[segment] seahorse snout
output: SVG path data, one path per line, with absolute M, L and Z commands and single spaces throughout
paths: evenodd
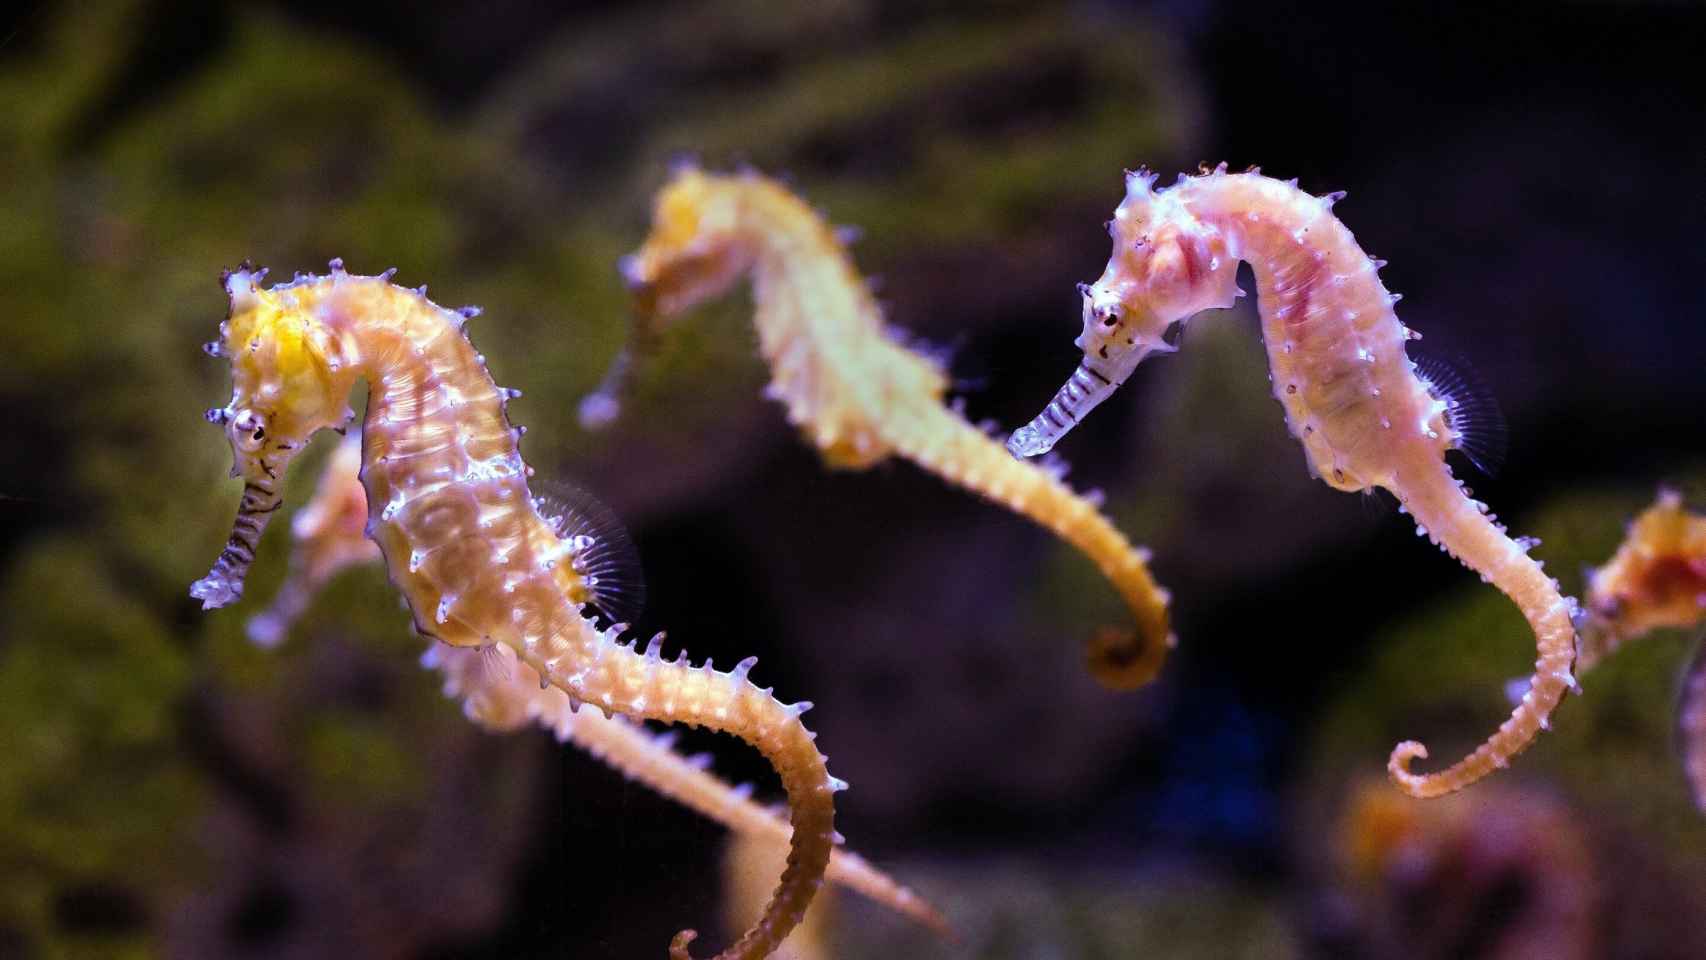
M 1008 451 L 1021 458 L 1038 456 L 1049 451 L 1092 409 L 1113 393 L 1120 383 L 1094 366 L 1086 358 L 1038 416 L 1029 423 L 1014 431 L 1007 441 Z

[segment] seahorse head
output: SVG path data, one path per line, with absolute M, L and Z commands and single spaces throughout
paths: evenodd
M 234 474 L 256 481 L 276 479 L 295 452 L 319 429 L 340 424 L 347 416 L 348 378 L 338 376 L 329 335 L 310 310 L 317 297 L 312 290 L 285 285 L 262 291 L 257 284 L 266 272 L 245 266 L 227 273 L 222 280 L 230 301 L 229 317 L 221 326 L 222 337 L 210 350 L 231 359 L 234 393 L 227 407 L 209 411 L 208 419 L 225 427 L 235 456 Z
M 1108 226 L 1114 250 L 1101 277 L 1092 284 L 1080 285 L 1083 330 L 1075 343 L 1085 354 L 1079 367 L 1039 417 L 1013 433 L 1007 445 L 1016 456 L 1035 456 L 1046 452 L 1095 406 L 1107 398 L 1148 355 L 1170 353 L 1178 326 L 1204 308 L 1230 306 L 1236 295 L 1236 263 L 1218 232 L 1196 220 L 1182 201 L 1166 191 L 1153 191 L 1154 175 L 1140 171 L 1127 176 L 1127 193 Z
M 640 314 L 670 317 L 701 302 L 722 295 L 738 281 L 751 262 L 751 245 L 742 241 L 744 191 L 733 189 L 731 178 L 709 175 L 696 167 L 684 165 L 655 197 L 651 231 L 641 249 L 621 261 L 620 271 L 634 293 Z
M 191 587 L 191 593 L 209 607 L 223 606 L 241 596 L 245 576 L 268 520 L 280 504 L 279 482 L 289 463 L 318 429 L 340 425 L 350 417 L 346 401 L 354 380 L 353 370 L 340 373 L 333 340 L 314 312 L 323 287 L 288 283 L 265 291 L 257 287 L 265 273 L 246 264 L 221 278 L 230 302 L 229 316 L 221 326 L 221 338 L 204 347 L 211 355 L 230 358 L 234 385 L 229 404 L 207 411 L 207 419 L 225 430 L 235 456 L 231 475 L 245 479 L 244 493 L 230 539 L 209 574 Z M 341 264 L 333 262 L 333 274 L 342 274 Z

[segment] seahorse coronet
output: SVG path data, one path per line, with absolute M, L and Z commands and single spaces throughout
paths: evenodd
M 1316 197 L 1257 171 L 1231 175 L 1222 164 L 1158 191 L 1147 171 L 1127 175 L 1124 195 L 1109 225 L 1114 249 L 1100 278 L 1082 288 L 1081 364 L 1038 417 L 1014 432 L 1007 446 L 1019 457 L 1044 454 L 1121 385 L 1148 355 L 1169 352 L 1168 331 L 1205 310 L 1230 307 L 1240 294 L 1235 278 L 1239 262 L 1249 262 L 1257 280 L 1258 305 L 1274 389 L 1292 434 L 1303 444 L 1311 472 L 1332 487 L 1352 493 L 1380 486 L 1394 493 L 1426 537 L 1512 598 L 1534 631 L 1538 653 L 1529 692 L 1502 726 L 1469 756 L 1443 771 L 1419 776 L 1408 768 L 1428 750 L 1413 740 L 1397 745 L 1388 761 L 1393 780 L 1411 795 L 1432 796 L 1462 788 L 1505 764 L 1532 741 L 1566 691 L 1575 687 L 1573 608 L 1538 563 L 1453 476 L 1444 454 L 1458 438 L 1449 425 L 1449 404 L 1419 377 L 1404 345 L 1416 336 L 1393 312 L 1398 297 L 1386 291 L 1373 261 L 1331 211 L 1338 195 Z
M 655 348 L 665 326 L 680 314 L 751 279 L 760 347 L 773 375 L 763 394 L 783 405 L 788 420 L 815 446 L 829 467 L 861 470 L 898 455 L 956 486 L 974 492 L 1041 525 L 1089 557 L 1132 612 L 1134 627 L 1086 637 L 1093 676 L 1113 689 L 1134 689 L 1155 679 L 1172 644 L 1166 597 L 1149 572 L 1146 557 L 1083 495 L 1073 491 L 1055 469 L 1014 461 L 987 429 L 967 423 L 947 396 L 951 383 L 942 360 L 887 324 L 867 281 L 862 280 L 836 227 L 784 185 L 753 170 L 723 176 L 689 165 L 676 170 L 654 199 L 652 229 L 641 248 L 622 259 L 620 269 L 634 294 L 629 340 L 598 389 L 581 403 L 582 424 L 593 428 L 613 421 L 636 364 Z M 1116 656 L 1106 656 L 1109 636 L 1123 637 Z
M 373 277 L 350 274 L 336 261 L 327 275 L 302 274 L 287 283 L 260 288 L 263 272 L 246 263 L 222 278 L 230 309 L 221 327 L 222 353 L 232 362 L 233 394 L 220 420 L 246 487 L 231 536 L 209 573 L 190 588 L 208 609 L 237 600 L 265 526 L 282 502 L 279 489 L 284 470 L 313 434 L 347 420 L 347 398 L 362 379 L 370 397 L 362 430 L 361 480 L 368 504 L 382 505 L 364 524 L 421 633 L 450 645 L 476 649 L 500 642 L 546 684 L 606 712 L 717 729 L 749 741 L 777 769 L 790 803 L 791 851 L 781 882 L 759 920 L 719 957 L 752 959 L 772 953 L 810 901 L 831 857 L 834 807 L 825 760 L 797 714 L 741 676 L 648 659 L 584 617 L 585 583 L 562 555 L 560 538 L 534 505 L 517 439 L 504 410 L 509 394 L 494 383 L 463 329 L 462 315 L 390 282 L 390 272 Z

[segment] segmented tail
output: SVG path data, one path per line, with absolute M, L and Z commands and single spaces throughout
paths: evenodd
M 508 668 L 504 682 L 493 682 L 477 649 L 434 644 L 423 655 L 422 664 L 443 671 L 446 695 L 464 699 L 464 709 L 474 721 L 494 729 L 509 730 L 531 722 L 550 730 L 561 741 L 575 744 L 624 775 L 738 833 L 782 848 L 789 842 L 790 828 L 787 818 L 752 801 L 748 790 L 729 784 L 706 770 L 704 764 L 673 750 L 674 734 L 655 735 L 621 715 L 606 717 L 596 710 L 576 711 L 559 689 L 539 690 L 538 675 L 525 663 L 516 663 L 505 647 L 498 650 Z M 906 915 L 947 937 L 953 934 L 945 918 L 925 900 L 848 849 L 832 849 L 827 878 Z
M 1087 640 L 1087 658 L 1093 674 L 1103 685 L 1120 690 L 1136 689 L 1154 680 L 1176 640 L 1169 627 L 1168 592 L 1157 584 L 1148 568 L 1149 552 L 1137 547 L 1096 509 L 1089 497 L 1075 492 L 1043 465 L 1012 458 L 1002 442 L 938 405 L 920 406 L 903 423 L 885 427 L 885 435 L 901 454 L 952 484 L 973 491 L 1045 527 L 1089 557 L 1124 599 L 1136 622 L 1135 629 L 1103 628 Z
M 1527 690 L 1505 723 L 1473 753 L 1441 772 L 1417 775 L 1408 769 L 1412 760 L 1428 758 L 1428 749 L 1416 740 L 1398 743 L 1389 759 L 1388 771 L 1396 784 L 1414 797 L 1433 797 L 1458 790 L 1507 765 L 1549 724 L 1549 717 L 1567 691 L 1578 687 L 1571 670 L 1575 654 L 1574 601 L 1561 595 L 1556 581 L 1546 576 L 1539 565 L 1484 512 L 1484 506 L 1464 496 L 1443 462 L 1427 477 L 1407 478 L 1403 488 L 1412 492 L 1402 503 L 1418 522 L 1420 531 L 1512 599 L 1535 632 L 1538 656 Z
M 590 651 L 571 658 L 546 657 L 532 651 L 518 651 L 519 658 L 573 700 L 634 717 L 684 723 L 734 735 L 760 751 L 777 772 L 788 797 L 792 835 L 787 867 L 761 918 L 732 946 L 714 960 L 756 960 L 771 953 L 801 919 L 824 876 L 832 849 L 840 837 L 834 830 L 834 795 L 847 785 L 832 776 L 800 716 L 811 706 L 805 702 L 786 705 L 747 679 L 756 658 L 745 659 L 728 672 L 715 671 L 709 661 L 694 669 L 681 657 L 674 661 L 661 660 L 661 638 L 655 638 L 643 655 L 616 640 L 620 630 L 614 626 L 590 639 Z M 671 960 L 690 960 L 688 945 L 698 936 L 695 930 L 683 930 L 670 945 Z M 577 616 L 572 622 L 590 630 Z

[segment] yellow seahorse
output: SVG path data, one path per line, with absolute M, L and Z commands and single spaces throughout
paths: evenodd
M 486 651 L 434 643 L 422 655 L 422 663 L 443 673 L 445 695 L 462 699 L 466 716 L 487 729 L 504 733 L 531 723 L 550 731 L 561 741 L 578 746 L 628 777 L 730 829 L 744 849 L 762 848 L 779 862 L 786 853 L 789 830 L 787 821 L 755 803 L 747 790 L 726 783 L 707 770 L 703 760 L 675 753 L 671 734 L 655 736 L 622 716 L 571 710 L 568 696 L 556 687 L 540 684 L 534 671 L 498 645 Z M 292 519 L 293 543 L 289 571 L 271 606 L 248 621 L 251 638 L 263 646 L 277 645 L 320 590 L 345 568 L 382 562 L 378 546 L 364 534 L 367 518 L 366 494 L 359 477 L 361 442 L 350 434 L 331 452 L 312 498 Z M 826 877 L 947 935 L 946 920 L 930 904 L 852 852 L 837 847 L 831 854 Z M 760 901 L 743 889 L 737 897 L 743 905 Z M 800 940 L 798 929 L 789 942 Z
M 1149 354 L 1173 352 L 1171 330 L 1204 309 L 1229 307 L 1240 293 L 1235 276 L 1239 260 L 1250 261 L 1258 287 L 1260 313 L 1274 389 L 1313 472 L 1335 489 L 1360 492 L 1378 486 L 1393 492 L 1424 534 L 1514 600 L 1536 635 L 1538 656 L 1530 689 L 1506 723 L 1474 753 L 1443 772 L 1419 776 L 1408 769 L 1411 760 L 1428 756 L 1424 745 L 1410 740 L 1395 747 L 1388 765 L 1393 780 L 1414 796 L 1433 796 L 1458 789 L 1505 765 L 1534 739 L 1567 689 L 1573 688 L 1574 603 L 1480 503 L 1469 496 L 1446 464 L 1445 451 L 1464 442 L 1451 397 L 1420 375 L 1404 348 L 1415 336 L 1392 311 L 1399 295 L 1389 294 L 1376 274 L 1381 263 L 1368 257 L 1330 209 L 1343 194 L 1316 197 L 1259 173 L 1227 174 L 1224 165 L 1157 192 L 1153 174 L 1128 174 L 1125 195 L 1109 225 L 1114 251 L 1100 279 L 1082 289 L 1082 363 L 1040 415 L 1009 438 L 1011 452 L 1026 457 L 1045 453 L 1092 408 L 1108 397 Z
M 1659 629 L 1694 627 L 1706 622 L 1706 516 L 1687 511 L 1677 490 L 1663 489 L 1654 503 L 1630 522 L 1626 536 L 1608 563 L 1590 573 L 1584 607 L 1585 613 L 1577 662 L 1579 671 L 1584 673 L 1624 644 Z
M 943 402 L 950 382 L 938 363 L 902 345 L 884 328 L 882 314 L 836 233 L 814 210 L 783 186 L 758 174 L 714 175 L 686 166 L 656 195 L 652 231 L 640 251 L 623 260 L 622 271 L 635 295 L 629 346 L 618 356 L 600 388 L 581 403 L 582 424 L 598 427 L 614 418 L 634 364 L 655 347 L 664 322 L 752 277 L 759 342 L 774 375 L 766 395 L 785 404 L 788 419 L 811 440 L 831 467 L 865 469 L 892 455 L 902 456 L 947 481 L 991 499 L 1049 529 L 1091 558 L 1119 592 L 1136 618 L 1135 633 L 1104 628 L 1089 639 L 1091 671 L 1108 687 L 1131 690 L 1153 680 L 1175 640 L 1169 629 L 1166 592 L 1156 584 L 1147 567 L 1148 557 L 1099 513 L 1091 498 L 1073 492 L 1054 470 L 1016 462 L 984 431 L 968 423 Z
M 1680 493 L 1667 489 L 1630 524 L 1626 537 L 1609 562 L 1589 575 L 1577 668 L 1584 673 L 1626 644 L 1658 629 L 1693 628 L 1706 623 L 1706 516 L 1685 510 Z M 1683 766 L 1697 808 L 1706 814 L 1706 643 L 1705 639 L 1684 674 L 1678 711 L 1677 732 Z
M 321 428 L 340 428 L 354 418 L 346 402 L 359 379 L 367 382 L 361 475 L 368 503 L 380 506 L 367 525 L 422 634 L 456 647 L 491 648 L 495 643 L 569 698 L 571 709 L 585 702 L 610 713 L 707 727 L 747 740 L 776 768 L 787 794 L 793 831 L 788 866 L 762 917 L 721 958 L 767 957 L 798 921 L 822 880 L 834 840 L 832 796 L 846 785 L 832 777 L 800 717 L 807 704 L 785 705 L 748 680 L 751 657 L 727 672 L 662 659 L 658 637 L 643 654 L 620 640 L 619 629 L 600 630 L 584 614 L 589 588 L 575 568 L 575 542 L 561 540 L 535 506 L 506 403 L 520 393 L 496 387 L 462 328 L 469 312 L 449 310 L 380 276 L 353 276 L 335 259 L 325 276 L 306 275 L 263 291 L 260 272 L 246 265 L 223 276 L 230 312 L 209 352 L 230 358 L 235 388 L 228 406 L 208 411 L 208 419 L 226 429 L 244 491 L 233 531 L 211 572 L 190 589 L 207 609 L 237 600 L 265 524 L 281 503 L 279 480 L 295 453 Z M 670 944 L 671 957 L 685 959 L 695 931 L 683 930 Z

